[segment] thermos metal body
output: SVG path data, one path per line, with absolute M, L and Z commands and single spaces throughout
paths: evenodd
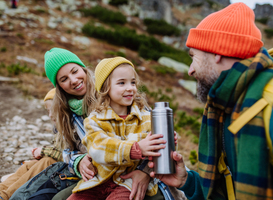
M 169 108 L 169 103 L 167 102 L 156 102 L 155 104 L 155 108 L 152 110 L 151 115 L 152 133 L 155 134 L 161 134 L 163 135 L 163 139 L 167 141 L 166 146 L 164 149 L 160 149 L 161 156 L 157 157 L 153 157 L 154 165 L 154 171 L 158 174 L 171 174 L 175 173 L 175 164 L 171 156 L 172 152 L 175 151 L 174 136 L 174 131 L 173 112 L 171 108 Z

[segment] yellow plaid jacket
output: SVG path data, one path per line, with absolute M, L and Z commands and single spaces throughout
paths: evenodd
M 98 174 L 92 179 L 85 182 L 81 180 L 74 189 L 73 193 L 89 189 L 101 184 L 112 178 L 115 183 L 125 187 L 131 191 L 132 185 L 132 179 L 128 179 L 124 180 L 120 178 L 120 175 L 128 173 L 135 170 L 140 161 L 141 160 L 132 160 L 130 157 L 130 151 L 133 143 L 144 139 L 151 130 L 150 113 L 144 109 L 140 110 L 137 105 L 133 103 L 130 114 L 126 118 L 125 120 L 121 118 L 115 113 L 111 107 L 109 107 L 101 113 L 93 112 L 85 119 L 84 123 L 86 131 L 86 135 L 81 142 L 87 147 L 87 151 L 92 158 L 92 163 L 98 169 Z M 157 192 L 157 186 L 152 179 L 148 187 L 146 194 L 153 197 Z

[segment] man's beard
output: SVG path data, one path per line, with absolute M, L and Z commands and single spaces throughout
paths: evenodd
M 209 91 L 213 84 L 209 84 L 207 83 L 203 80 L 198 80 L 197 83 L 197 99 L 203 103 L 206 103 L 207 99 L 207 94 L 208 96 Z
M 206 103 L 207 101 L 207 96 L 209 92 L 210 89 L 215 82 L 218 78 L 218 76 L 216 72 L 215 71 L 211 71 L 207 74 L 210 74 L 210 76 L 206 78 L 202 78 L 198 79 L 197 84 L 197 99 L 201 101 L 202 103 Z

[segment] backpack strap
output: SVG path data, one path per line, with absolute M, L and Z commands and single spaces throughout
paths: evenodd
M 163 195 L 165 200 L 174 200 L 174 198 L 171 193 L 167 185 L 162 182 L 163 181 L 158 181 L 158 186 Z
M 51 194 L 56 194 L 60 191 L 58 189 L 54 188 L 46 188 L 42 189 L 36 192 L 32 195 L 29 197 L 29 199 L 35 197 L 39 195 L 53 193 Z
M 222 152 L 218 163 L 218 169 L 221 174 L 223 173 L 225 177 L 226 183 L 227 192 L 228 196 L 228 200 L 235 200 L 235 196 L 233 184 L 232 179 L 232 175 L 229 168 L 225 163 L 225 161 L 224 161 L 226 156 L 224 152 Z

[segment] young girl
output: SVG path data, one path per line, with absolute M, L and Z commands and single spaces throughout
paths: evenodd
M 97 105 L 95 109 L 84 122 L 86 131 L 86 135 L 83 140 L 83 144 L 87 147 L 88 152 L 92 158 L 92 163 L 98 169 L 98 174 L 92 179 L 86 182 L 80 181 L 73 191 L 73 193 L 68 200 L 77 199 L 129 199 L 132 186 L 132 179 L 124 180 L 119 176 L 134 171 L 141 160 L 144 156 L 156 156 L 161 155 L 155 151 L 166 147 L 163 145 L 166 141 L 158 139 L 163 135 L 151 135 L 150 112 L 144 109 L 147 104 L 142 95 L 136 90 L 139 83 L 139 78 L 132 63 L 123 57 L 114 57 L 116 58 L 103 59 L 97 66 L 95 72 L 95 84 L 96 90 L 100 93 Z M 157 185 L 151 181 L 146 192 L 150 196 L 157 194 Z
M 59 146 L 66 148 L 63 152 L 64 161 L 68 163 L 72 173 L 74 171 L 84 181 L 92 179 L 96 172 L 91 162 L 91 157 L 86 152 L 86 148 L 82 145 L 81 140 L 85 135 L 85 131 L 83 125 L 83 118 L 88 115 L 94 107 L 96 100 L 95 86 L 92 72 L 86 68 L 82 61 L 73 53 L 67 50 L 59 48 L 53 48 L 45 53 L 45 67 L 46 75 L 56 88 L 56 94 L 53 103 L 53 114 L 56 120 L 56 125 L 57 129 L 60 134 L 57 140 Z M 141 196 L 142 192 L 137 186 L 139 185 L 147 187 L 150 177 L 145 173 L 139 170 L 134 174 L 133 181 L 136 193 L 136 194 Z M 54 196 L 53 200 L 66 199 L 67 195 L 69 196 L 72 192 L 73 186 L 72 186 Z

